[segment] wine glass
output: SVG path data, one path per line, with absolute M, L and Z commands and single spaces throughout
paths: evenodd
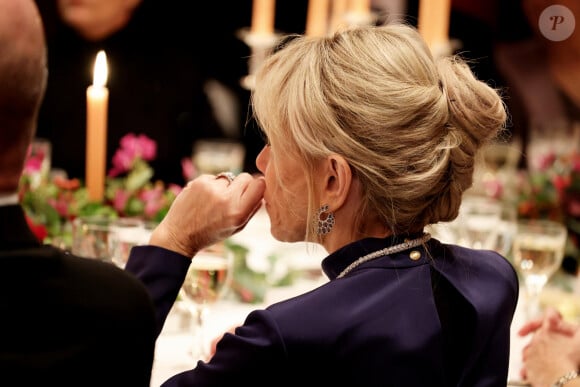
M 527 295 L 527 318 L 535 318 L 540 313 L 540 295 L 545 285 L 553 274 L 559 269 L 563 260 L 567 234 L 567 229 L 563 224 L 548 220 L 518 220 L 513 243 L 513 255 L 514 263 L 523 278 Z
M 243 144 L 233 141 L 217 139 L 215 140 L 199 140 L 193 145 L 192 160 L 198 174 L 217 174 L 221 172 L 228 171 L 238 174 L 242 171 L 245 153 L 245 149 Z
M 213 305 L 222 298 L 229 286 L 233 262 L 232 255 L 221 242 L 201 251 L 193 258 L 180 291 L 180 295 L 191 314 L 194 327 L 191 354 L 194 359 L 207 359 L 209 354 L 209 343 L 204 334 L 204 326 L 205 320 Z
M 462 202 L 457 220 L 458 244 L 477 249 L 496 249 L 499 236 L 498 224 L 500 224 L 502 212 L 502 208 L 501 203 L 493 199 L 481 196 L 465 196 Z
M 149 238 L 150 233 L 145 226 L 146 222 L 138 218 L 124 217 L 113 220 L 109 226 L 108 244 L 111 257 L 113 263 L 121 268 L 124 268 L 127 262 L 131 248 L 138 245 L 146 244 Z

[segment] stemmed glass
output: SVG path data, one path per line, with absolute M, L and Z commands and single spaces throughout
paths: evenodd
M 144 221 L 138 218 L 120 218 L 112 221 L 109 227 L 108 243 L 109 253 L 114 264 L 122 268 L 126 265 L 131 248 L 140 244 L 146 244 L 148 240 L 148 236 L 145 229 Z
M 519 220 L 517 224 L 517 228 L 513 243 L 513 257 L 515 266 L 523 277 L 527 295 L 527 318 L 534 318 L 540 313 L 540 295 L 545 285 L 553 274 L 559 269 L 563 260 L 567 234 L 567 229 L 563 224 L 548 220 Z
M 221 172 L 228 171 L 238 174 L 242 171 L 245 153 L 245 148 L 241 143 L 225 140 L 199 140 L 193 145 L 192 160 L 198 174 L 217 174 Z
M 191 354 L 194 359 L 207 359 L 209 354 L 209 343 L 204 334 L 205 320 L 212 306 L 223 297 L 229 287 L 233 262 L 232 253 L 222 244 L 217 244 L 199 252 L 192 260 L 183 284 L 180 290 L 180 295 L 191 314 L 194 328 Z
M 479 196 L 466 196 L 463 200 L 460 209 L 459 215 L 457 220 L 458 244 L 477 249 L 495 249 L 497 246 L 499 234 L 498 226 L 501 220 L 502 208 L 499 202 L 487 197 Z

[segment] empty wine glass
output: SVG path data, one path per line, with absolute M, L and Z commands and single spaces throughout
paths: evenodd
M 209 343 L 204 333 L 204 325 L 207 315 L 214 304 L 223 297 L 229 285 L 232 267 L 232 255 L 223 244 L 217 244 L 199 252 L 192 260 L 183 284 L 180 290 L 180 295 L 191 314 L 194 327 L 191 354 L 194 359 L 207 359 L 209 354 Z
M 127 262 L 131 248 L 141 244 L 146 244 L 148 239 L 144 224 L 144 221 L 138 218 L 118 218 L 120 219 L 113 220 L 109 226 L 109 232 L 108 239 L 109 251 L 113 263 L 122 268 L 124 268 Z
M 478 196 L 465 196 L 462 202 L 457 222 L 457 230 L 459 238 L 457 243 L 461 245 L 477 249 L 487 249 L 496 250 L 499 236 L 499 230 L 498 226 L 501 222 L 502 210 L 501 203 L 490 198 Z
M 532 318 L 538 315 L 540 311 L 540 295 L 545 285 L 553 274 L 559 269 L 563 260 L 567 234 L 567 229 L 563 224 L 548 220 L 518 220 L 517 228 L 513 243 L 513 253 L 514 263 L 523 278 L 527 295 L 527 317 Z

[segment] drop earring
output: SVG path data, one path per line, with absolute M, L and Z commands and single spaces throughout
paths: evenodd
M 332 229 L 335 223 L 335 217 L 333 212 L 329 211 L 329 205 L 323 205 L 318 209 L 317 214 L 317 235 L 325 235 L 329 233 Z

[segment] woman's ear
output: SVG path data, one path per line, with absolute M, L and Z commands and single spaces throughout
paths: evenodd
M 347 199 L 351 188 L 353 176 L 352 175 L 352 171 L 347 161 L 340 155 L 333 154 L 327 157 L 327 158 L 322 164 L 320 172 L 320 177 L 323 182 L 320 193 L 321 203 L 328 204 L 333 211 L 335 211 L 343 205 Z

